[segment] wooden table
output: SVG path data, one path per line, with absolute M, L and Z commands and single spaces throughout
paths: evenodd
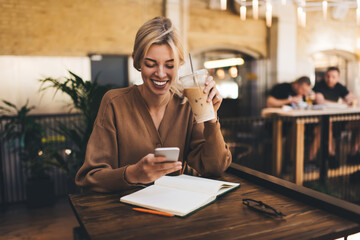
M 273 174 L 276 176 L 280 176 L 282 163 L 282 132 L 283 118 L 287 117 L 293 122 L 292 127 L 295 143 L 294 141 L 295 150 L 293 155 L 291 156 L 292 160 L 295 164 L 295 183 L 299 185 L 303 185 L 304 165 L 304 141 L 305 125 L 311 123 L 317 123 L 321 122 L 321 142 L 320 146 L 322 150 L 322 157 L 324 162 L 327 158 L 329 145 L 327 141 L 329 141 L 329 135 L 331 123 L 338 120 L 339 116 L 342 121 L 351 120 L 360 120 L 360 107 L 348 107 L 346 108 L 328 108 L 320 110 L 284 110 L 281 108 L 266 108 L 262 110 L 262 116 L 267 117 L 274 116 L 279 118 L 274 121 L 273 126 Z M 320 175 L 326 175 L 328 170 L 324 167 L 322 167 Z M 345 116 L 350 114 L 357 114 L 357 116 L 352 116 L 348 118 Z
M 213 203 L 185 218 L 166 217 L 132 211 L 131 206 L 119 202 L 119 198 L 130 192 L 111 194 L 85 193 L 69 195 L 71 204 L 80 224 L 86 231 L 91 239 L 220 239 L 332 239 L 355 233 L 360 232 L 360 206 L 339 200 L 335 200 L 331 205 L 338 209 L 340 204 L 346 204 L 345 209 L 341 208 L 339 212 L 351 214 L 347 218 L 331 213 L 300 201 L 301 197 L 291 194 L 295 199 L 273 190 L 269 183 L 272 182 L 278 191 L 286 193 L 285 188 L 290 188 L 293 192 L 297 187 L 304 188 L 283 180 L 239 166 L 234 167 L 222 179 L 226 181 L 240 182 L 241 187 L 224 195 Z M 247 208 L 242 203 L 242 198 L 251 198 L 265 202 L 287 215 L 283 218 L 270 217 Z M 256 180 L 247 180 L 247 176 L 251 176 L 262 182 L 266 187 L 261 186 Z M 320 202 L 321 207 L 327 205 Z M 329 197 L 320 193 L 321 196 Z M 335 199 L 329 196 L 330 200 Z M 316 199 L 311 201 L 315 203 Z M 307 189 L 311 192 L 315 191 Z

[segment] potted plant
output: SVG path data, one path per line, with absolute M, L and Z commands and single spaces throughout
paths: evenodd
M 52 158 L 56 159 L 58 167 L 64 170 L 68 173 L 68 188 L 70 193 L 78 190 L 75 186 L 74 179 L 76 173 L 83 163 L 85 156 L 86 148 L 98 111 L 103 95 L 109 90 L 116 86 L 110 85 L 99 85 L 96 78 L 94 82 L 88 81 L 84 81 L 82 78 L 70 71 L 69 72 L 70 76 L 65 78 L 64 80 L 56 79 L 50 77 L 38 80 L 42 83 L 40 91 L 44 91 L 50 88 L 56 89 L 55 95 L 59 91 L 68 95 L 71 99 L 70 109 L 75 111 L 81 114 L 80 121 L 72 122 L 66 125 L 60 122 L 57 123 L 57 129 L 55 129 L 60 135 L 65 136 L 67 142 L 70 142 L 68 152 L 68 154 L 60 154 L 59 149 L 55 149 L 52 153 Z
M 44 147 L 42 143 L 42 139 L 44 130 L 42 126 L 38 123 L 36 121 L 34 117 L 29 115 L 30 111 L 36 107 L 32 106 L 28 106 L 28 101 L 22 107 L 18 108 L 12 103 L 4 100 L 2 101 L 5 106 L 0 106 L 0 113 L 11 115 L 5 125 L 1 135 L 9 144 L 16 155 L 17 153 L 27 176 L 26 189 L 27 203 L 29 207 L 37 207 L 46 205 L 50 205 L 54 203 L 54 193 L 53 182 L 47 173 L 47 170 L 51 167 L 52 163 L 51 159 L 48 159 L 46 154 L 44 154 Z

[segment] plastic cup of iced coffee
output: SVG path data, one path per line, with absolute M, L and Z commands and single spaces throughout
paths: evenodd
M 208 73 L 206 69 L 203 69 L 196 71 L 192 74 L 187 75 L 180 77 L 180 81 L 184 89 L 184 94 L 188 100 L 197 123 L 200 123 L 211 120 L 216 118 L 213 106 L 212 101 L 208 102 L 206 101 L 208 97 L 208 93 L 204 93 L 205 82 L 208 76 Z

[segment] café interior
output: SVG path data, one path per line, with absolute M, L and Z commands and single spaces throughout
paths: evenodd
M 82 162 L 81 153 L 85 148 L 97 109 L 91 111 L 81 104 L 89 104 L 90 98 L 100 101 L 102 96 L 91 95 L 90 87 L 104 92 L 112 88 L 122 88 L 142 84 L 141 74 L 133 67 L 132 51 L 136 32 L 143 23 L 157 16 L 168 17 L 179 30 L 186 53 L 186 62 L 179 70 L 179 76 L 192 73 L 188 55 L 192 57 L 192 67 L 196 70 L 205 68 L 214 79 L 223 101 L 218 113 L 222 134 L 232 153 L 233 168 L 249 169 L 342 201 L 346 204 L 352 204 L 354 211 L 360 216 L 360 13 L 360 0 L 132 0 L 94 0 L 88 1 L 70 0 L 56 1 L 34 0 L 0 0 L 0 80 L 1 105 L 0 111 L 0 239 L 24 239 L 30 235 L 35 239 L 86 239 L 69 203 L 67 195 L 82 192 L 74 183 L 74 177 Z M 316 103 L 275 109 L 267 107 L 266 101 L 273 86 L 282 83 L 290 83 L 302 76 L 309 76 L 312 87 L 323 79 L 328 67 L 337 67 L 340 71 L 340 82 L 357 98 L 357 104 L 349 106 L 340 101 L 327 106 L 315 107 Z M 39 146 L 57 149 L 57 154 L 50 166 L 36 165 L 50 177 L 52 193 L 50 204 L 35 198 L 35 203 L 29 203 L 28 178 L 29 171 L 37 171 L 36 167 L 24 168 L 25 163 L 20 152 L 27 149 L 23 139 L 7 138 L 6 132 L 13 126 L 17 130 L 20 117 L 27 121 L 28 127 L 38 123 L 43 130 L 40 137 L 32 132 L 33 142 L 38 136 Z M 330 235 L 335 239 L 360 239 L 360 228 L 341 235 Z M 45 149 L 39 147 L 36 152 L 41 162 Z M 62 85 L 65 81 L 79 83 L 67 88 Z M 270 232 L 267 238 L 273 239 Z

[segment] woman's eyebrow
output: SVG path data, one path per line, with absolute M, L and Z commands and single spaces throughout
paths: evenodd
M 156 60 L 154 60 L 150 58 L 145 58 L 145 60 L 151 61 L 156 63 Z
M 145 58 L 145 60 L 151 61 L 156 63 L 157 61 L 153 59 L 149 58 Z M 175 59 L 170 59 L 166 61 L 164 62 L 173 62 L 174 60 Z

